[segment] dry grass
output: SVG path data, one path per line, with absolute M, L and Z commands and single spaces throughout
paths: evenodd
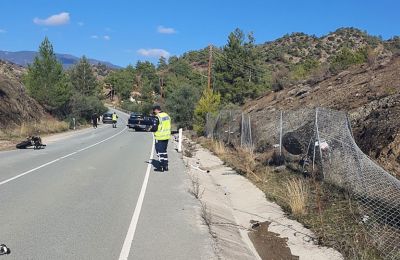
M 256 161 L 256 157 L 253 151 L 253 150 L 246 148 L 238 148 L 237 151 L 239 158 L 241 158 L 241 162 L 245 172 L 254 172 L 257 165 Z
M 201 189 L 201 184 L 200 186 L 199 178 L 193 175 L 194 174 L 189 174 L 189 177 L 191 182 L 191 186 L 188 190 L 189 193 L 193 195 L 196 199 L 200 200 L 201 199 L 203 194 L 204 194 L 205 188 Z
M 216 155 L 221 156 L 225 155 L 227 151 L 226 152 L 226 148 L 223 142 L 219 141 L 213 141 L 212 144 L 212 150 Z
M 309 197 L 310 190 L 309 185 L 305 180 L 299 179 L 291 179 L 293 180 L 289 180 L 286 184 L 286 192 L 287 190 L 286 202 L 290 208 L 293 215 L 298 216 L 305 215 L 307 212 L 307 208 Z
M 6 139 L 23 138 L 30 135 L 37 135 L 57 133 L 69 130 L 69 125 L 67 122 L 61 121 L 51 118 L 47 118 L 39 122 L 22 123 L 20 126 L 10 129 L 5 129 L 0 132 L 0 139 Z

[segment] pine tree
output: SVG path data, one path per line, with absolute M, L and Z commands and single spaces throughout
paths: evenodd
M 98 82 L 90 64 L 84 55 L 80 60 L 78 64 L 73 67 L 70 73 L 71 82 L 74 89 L 76 91 L 80 94 L 87 96 L 95 95 L 97 93 L 99 86 Z
M 210 89 L 206 88 L 203 92 L 202 96 L 196 106 L 194 113 L 194 118 L 195 122 L 194 125 L 194 129 L 199 135 L 203 135 L 205 130 L 205 126 L 207 113 L 215 113 L 219 110 L 221 97 L 219 93 L 214 93 L 212 89 Z
M 68 111 L 68 102 L 71 95 L 71 88 L 66 75 L 63 70 L 62 65 L 58 62 L 54 52 L 53 47 L 48 38 L 46 37 L 41 44 L 39 48 L 39 54 L 35 58 L 33 64 L 29 65 L 27 74 L 24 81 L 30 95 L 46 108 L 46 110 L 59 117 L 64 117 Z
M 229 34 L 227 43 L 223 48 L 221 53 L 217 53 L 215 60 L 216 60 L 215 73 L 215 83 L 223 98 L 224 102 L 240 104 L 244 103 L 246 98 L 254 98 L 264 87 L 265 83 L 259 63 L 261 62 L 260 55 L 254 45 L 255 39 L 252 33 L 250 33 L 246 36 L 242 30 L 237 29 Z
M 159 59 L 157 66 L 157 70 L 160 71 L 167 69 L 167 62 L 165 57 L 161 56 Z

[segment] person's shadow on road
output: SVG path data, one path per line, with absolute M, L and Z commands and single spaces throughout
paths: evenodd
M 151 164 L 152 164 L 153 168 L 154 166 L 155 171 L 160 171 L 161 167 L 161 162 L 160 164 L 159 160 L 151 159 L 150 161 L 146 161 L 146 163 Z

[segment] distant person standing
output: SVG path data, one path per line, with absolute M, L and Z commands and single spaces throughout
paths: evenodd
M 98 117 L 97 113 L 95 113 L 93 114 L 91 119 L 92 119 L 93 128 L 97 128 L 98 121 Z
M 171 119 L 169 115 L 161 110 L 161 108 L 158 104 L 153 107 L 153 113 L 157 116 L 158 120 L 158 125 L 157 130 L 154 134 L 155 142 L 155 149 L 158 156 L 159 157 L 160 167 L 158 170 L 162 172 L 164 171 L 168 171 L 168 156 L 167 152 L 168 142 L 171 136 Z
M 115 111 L 112 115 L 112 122 L 113 128 L 116 128 L 117 121 L 118 117 Z

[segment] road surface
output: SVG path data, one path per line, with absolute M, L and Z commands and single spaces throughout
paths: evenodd
M 153 138 L 151 133 L 135 132 L 130 131 L 125 127 L 127 115 L 119 113 L 120 119 L 116 130 L 109 125 L 102 125 L 97 129 L 89 129 L 51 143 L 44 150 L 17 150 L 0 152 L 0 243 L 4 243 L 11 248 L 11 254 L 0 258 L 9 259 L 206 259 L 212 258 L 212 249 L 207 229 L 201 225 L 197 210 L 199 204 L 187 193 L 186 180 L 183 164 L 171 144 L 169 151 L 171 160 L 169 173 L 156 173 L 148 163 L 152 153 Z

